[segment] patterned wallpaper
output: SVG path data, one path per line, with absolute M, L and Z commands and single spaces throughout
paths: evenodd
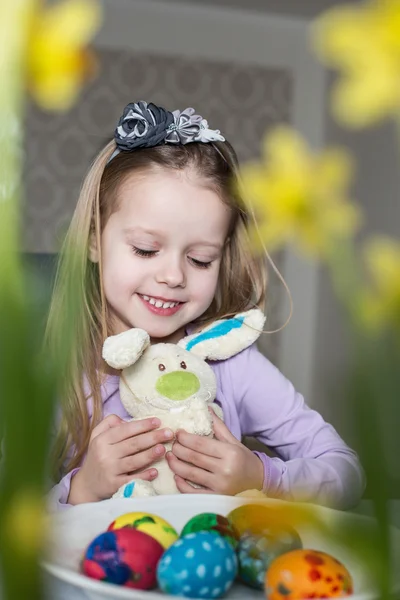
M 81 183 L 91 161 L 102 146 L 111 138 L 116 123 L 124 106 L 131 101 L 142 100 L 153 101 L 170 110 L 192 106 L 209 121 L 210 127 L 219 129 L 235 147 L 241 161 L 258 156 L 263 133 L 275 123 L 290 121 L 293 93 L 290 73 L 284 70 L 250 65 L 246 66 L 228 63 L 144 54 L 139 56 L 128 51 L 98 50 L 99 75 L 84 91 L 78 104 L 66 115 L 48 115 L 32 106 L 28 107 L 26 137 L 24 249 L 28 252 L 43 253 L 57 252 L 73 211 Z M 271 281 L 271 317 L 267 328 L 273 329 L 280 324 L 279 306 L 284 290 L 274 275 Z M 272 358 L 277 358 L 279 335 L 263 337 L 262 348 Z

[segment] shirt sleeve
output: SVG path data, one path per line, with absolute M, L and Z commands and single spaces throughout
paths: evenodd
M 64 510 L 72 506 L 68 501 L 72 477 L 79 471 L 79 467 L 74 469 L 63 477 L 58 484 L 52 487 L 50 491 L 47 495 L 47 509 L 51 512 L 56 512 Z
M 51 512 L 55 512 L 62 511 L 72 506 L 68 501 L 72 479 L 80 469 L 80 465 L 64 475 L 58 483 L 51 488 L 46 497 L 47 509 Z M 66 460 L 67 461 L 74 455 L 74 447 L 71 447 L 67 455 Z
M 275 452 L 277 456 L 272 458 L 262 453 L 257 453 L 264 466 L 264 490 L 268 496 L 296 501 L 313 502 L 336 508 L 347 509 L 356 505 L 360 500 L 365 487 L 365 476 L 357 455 L 353 450 L 348 447 L 331 425 L 324 421 L 321 415 L 307 406 L 301 394 L 297 393 L 292 384 L 254 346 L 239 354 L 230 371 L 243 435 L 253 436 Z
M 50 490 L 47 494 L 47 504 L 48 510 L 52 512 L 64 510 L 72 506 L 68 501 L 72 479 L 80 469 L 79 465 L 78 467 L 69 472 L 55 485 Z M 103 404 L 102 418 L 112 414 L 116 414 L 122 418 L 127 418 L 128 416 L 120 401 L 119 392 L 119 377 L 113 376 L 109 376 L 106 382 L 101 389 Z M 84 384 L 88 399 L 87 404 L 88 416 L 91 420 L 93 412 L 92 401 L 90 395 L 90 390 L 88 385 L 85 377 Z M 61 409 L 58 409 L 55 420 L 53 435 L 54 436 L 61 418 Z M 66 463 L 74 454 L 75 448 L 70 448 L 66 458 Z

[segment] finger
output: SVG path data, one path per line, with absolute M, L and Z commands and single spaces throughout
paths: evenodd
M 164 445 L 158 445 L 145 451 L 134 454 L 134 455 L 123 458 L 118 461 L 118 474 L 126 474 L 131 473 L 145 469 L 164 456 L 166 451 Z
M 116 444 L 124 440 L 158 428 L 162 424 L 158 418 L 146 418 L 148 419 L 133 420 L 128 422 L 124 421 L 117 427 L 115 427 L 106 432 L 107 438 L 107 443 L 112 444 Z
M 152 469 L 147 469 L 143 471 L 136 473 L 135 473 L 134 477 L 138 479 L 145 480 L 149 481 L 155 479 L 158 475 L 158 470 L 155 468 L 150 468 Z
M 178 442 L 175 442 L 172 448 L 172 451 L 175 456 L 181 460 L 208 471 L 214 473 L 215 473 L 217 465 L 216 464 L 220 459 L 215 458 L 195 451 L 190 449 L 183 446 Z
M 181 493 L 192 494 L 209 494 L 216 493 L 212 490 L 205 488 L 197 488 L 192 485 L 177 475 L 175 475 L 175 479 L 176 485 L 178 489 Z
M 119 480 L 120 482 L 120 486 L 124 485 L 128 483 L 134 479 L 139 479 L 149 481 L 153 480 L 158 476 L 158 472 L 156 468 L 147 469 L 136 473 L 132 473 L 127 475 L 121 476 Z
M 127 457 L 164 443 L 173 441 L 174 435 L 173 431 L 167 428 L 159 430 L 159 429 L 132 437 L 131 437 L 113 445 L 113 448 L 116 452 L 116 458 L 122 458 Z
M 111 414 L 104 418 L 99 424 L 95 426 L 90 437 L 90 441 L 109 430 L 120 425 L 124 422 L 120 417 L 114 414 Z
M 223 458 L 223 446 L 219 440 L 209 438 L 205 436 L 200 436 L 193 434 L 191 434 L 183 430 L 179 430 L 176 434 L 176 440 L 182 445 L 198 453 L 201 453 L 214 458 Z
M 186 480 L 206 488 L 212 488 L 212 484 L 214 480 L 213 474 L 209 472 L 179 460 L 172 452 L 168 452 L 166 455 L 171 470 L 177 475 Z
M 212 411 L 214 436 L 217 440 L 231 443 L 236 444 L 241 443 L 237 439 L 229 430 L 223 421 Z

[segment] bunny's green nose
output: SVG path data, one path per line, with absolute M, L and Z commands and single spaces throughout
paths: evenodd
M 198 377 L 194 374 L 190 372 L 178 371 L 174 371 L 160 376 L 156 384 L 156 388 L 157 392 L 171 400 L 180 401 L 184 400 L 198 391 L 200 387 L 200 383 Z

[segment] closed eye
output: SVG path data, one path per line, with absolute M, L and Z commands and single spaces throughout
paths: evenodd
M 198 268 L 202 268 L 205 269 L 210 267 L 212 263 L 212 261 L 207 262 L 203 261 L 200 261 L 196 259 L 189 257 L 189 259 L 192 263 L 192 264 Z
M 131 247 L 134 253 L 135 254 L 141 257 L 148 258 L 155 256 L 158 252 L 158 250 L 148 250 L 142 249 L 132 245 Z M 188 260 L 197 268 L 206 269 L 210 267 L 213 261 L 202 261 L 188 256 Z
M 158 251 L 154 250 L 149 250 L 141 249 L 137 247 L 133 246 L 131 246 L 134 253 L 139 256 L 144 257 L 150 257 L 155 255 Z

